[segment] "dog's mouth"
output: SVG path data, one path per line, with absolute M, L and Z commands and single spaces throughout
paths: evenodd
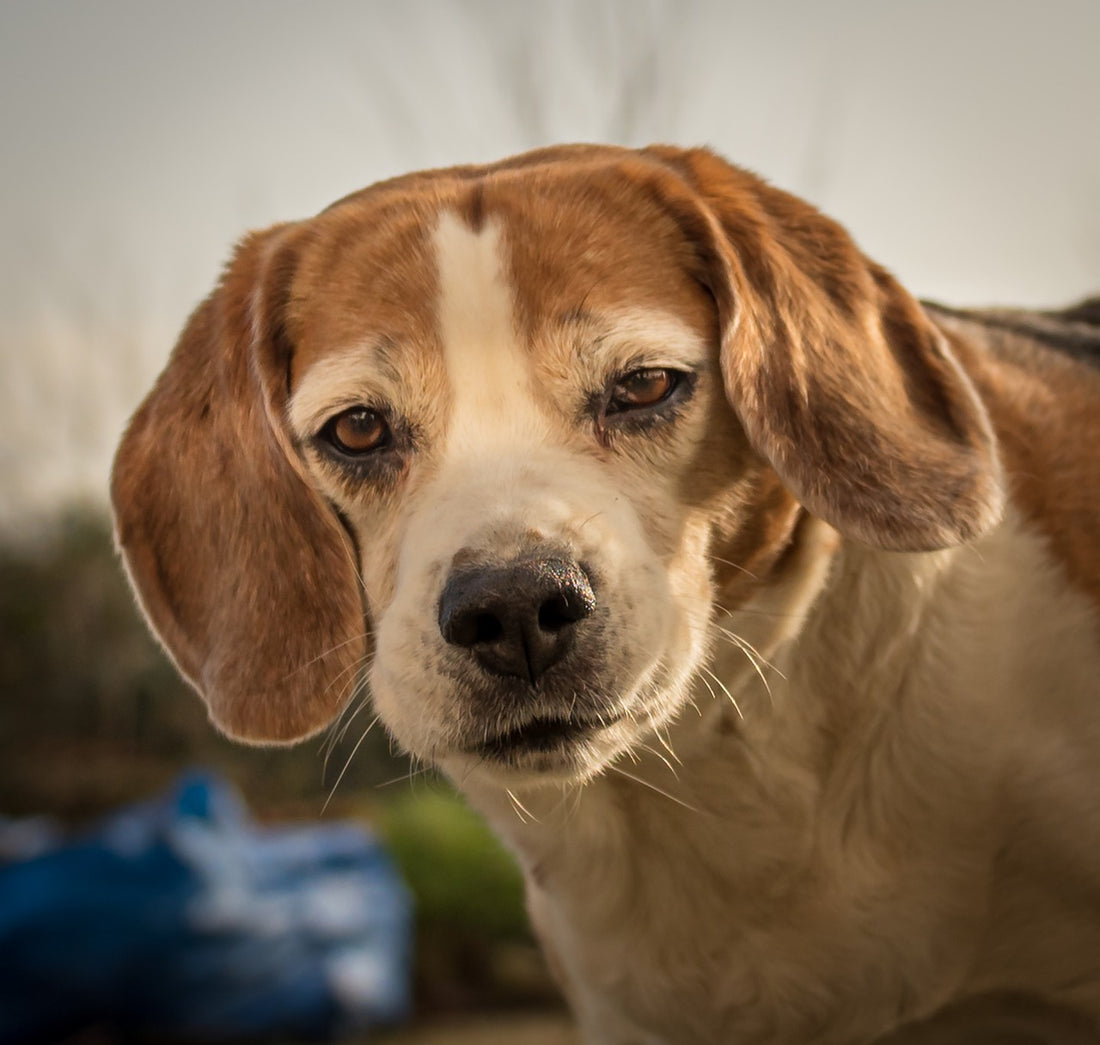
M 597 718 L 586 718 L 574 716 L 537 716 L 529 719 L 521 725 L 491 736 L 474 747 L 472 753 L 499 761 L 512 762 L 526 755 L 540 755 L 551 754 L 572 746 L 617 722 L 622 718 L 622 714 L 609 714 Z

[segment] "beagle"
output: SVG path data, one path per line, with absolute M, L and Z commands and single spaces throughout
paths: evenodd
M 149 623 L 226 734 L 261 744 L 293 741 L 326 728 L 368 683 L 379 717 L 408 753 L 442 768 L 507 841 L 525 872 L 532 921 L 589 1042 L 622 1045 L 713 1043 L 864 1043 L 907 1034 L 947 1007 L 1014 995 L 1063 1012 L 1092 1040 L 1100 1010 L 1100 299 L 1063 313 L 963 312 L 918 303 L 827 217 L 705 150 L 554 147 L 489 165 L 417 173 L 368 187 L 311 218 L 246 236 L 214 292 L 193 314 L 168 364 L 123 436 L 111 480 L 119 547 Z

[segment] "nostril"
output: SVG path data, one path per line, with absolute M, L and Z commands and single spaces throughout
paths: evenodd
M 473 635 L 470 644 L 493 642 L 501 637 L 503 633 L 503 625 L 498 617 L 490 613 L 479 613 L 473 621 Z
M 540 629 L 549 632 L 557 632 L 571 622 L 565 616 L 564 599 L 556 598 L 546 602 L 539 608 L 537 620 Z
M 566 594 L 562 593 L 547 600 L 539 607 L 537 620 L 539 628 L 546 632 L 554 633 L 558 632 L 588 615 L 589 611 L 588 607 L 580 600 L 570 600 Z
M 494 642 L 503 635 L 503 624 L 497 615 L 491 612 L 474 609 L 469 611 L 451 606 L 445 606 L 440 618 L 441 631 L 448 642 L 467 648 L 483 643 Z

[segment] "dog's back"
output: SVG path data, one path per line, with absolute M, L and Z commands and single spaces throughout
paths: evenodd
M 1072 306 L 1053 310 L 984 309 L 956 309 L 932 302 L 924 302 L 926 308 L 933 313 L 976 324 L 986 329 L 988 339 L 995 348 L 1006 340 L 1025 339 L 1057 351 L 1066 353 L 1094 366 L 1100 366 L 1100 296 L 1088 298 Z

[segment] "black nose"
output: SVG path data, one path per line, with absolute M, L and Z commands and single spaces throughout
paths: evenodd
M 470 650 L 485 670 L 499 676 L 516 677 L 533 684 L 549 667 L 561 660 L 573 643 L 575 625 L 593 612 L 596 602 L 590 580 L 578 563 L 562 559 L 521 560 L 502 567 L 468 567 L 455 571 L 447 581 L 440 602 L 439 627 L 446 642 Z

